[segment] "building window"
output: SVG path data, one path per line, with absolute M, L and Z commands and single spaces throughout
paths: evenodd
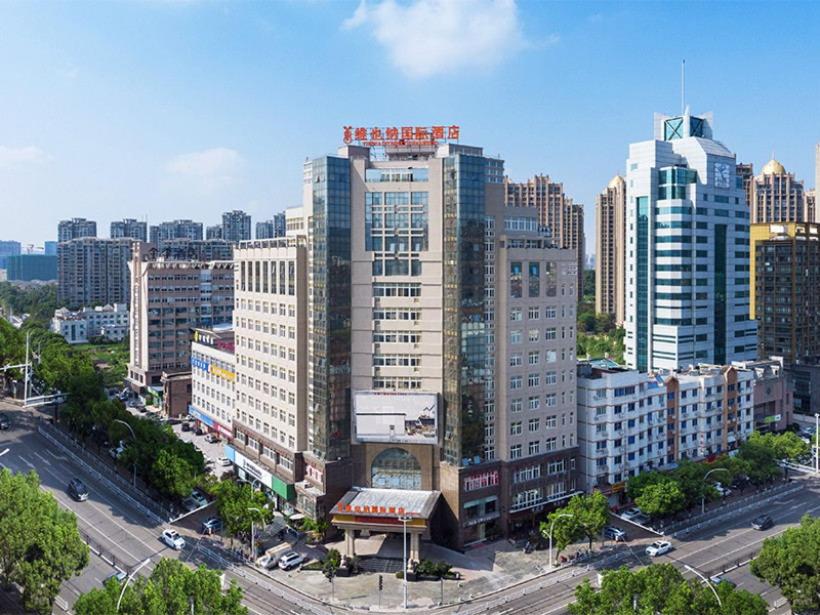
M 422 486 L 422 476 L 421 467 L 417 459 L 407 451 L 397 448 L 390 448 L 378 454 L 371 464 L 371 487 L 376 488 L 415 490 L 420 490 Z
M 522 445 L 518 444 L 510 446 L 510 459 L 517 459 L 521 458 L 522 454 Z

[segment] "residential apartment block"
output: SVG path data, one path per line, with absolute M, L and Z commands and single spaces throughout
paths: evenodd
M 595 273 L 595 312 L 613 315 L 618 325 L 622 325 L 625 319 L 626 247 L 627 242 L 626 229 L 626 186 L 623 178 L 616 175 L 596 199 L 596 250 Z
M 53 255 L 37 254 L 19 254 L 5 257 L 5 267 L 6 279 L 10 281 L 52 281 L 57 279 L 57 257 Z
M 230 441 L 233 437 L 233 420 L 236 410 L 236 370 L 234 348 L 234 335 L 231 323 L 227 323 L 209 328 L 195 327 L 192 332 L 191 357 L 191 402 L 187 412 L 197 421 L 198 426 L 204 427 L 207 431 L 216 433 Z
M 6 269 L 6 258 L 10 256 L 16 256 L 21 254 L 21 246 L 20 242 L 14 241 L 0 241 L 0 269 Z
M 674 117 L 655 115 L 655 139 L 630 145 L 626 180 L 627 200 L 626 315 L 625 358 L 628 365 L 642 371 L 654 369 L 674 369 L 697 363 L 725 364 L 732 361 L 755 359 L 757 352 L 756 324 L 749 317 L 749 216 L 741 181 L 737 178 L 735 155 L 712 137 L 711 116 L 698 117 L 687 114 Z
M 129 305 L 130 281 L 128 265 L 135 240 L 129 238 L 113 239 L 104 239 L 93 237 L 86 237 L 58 243 L 57 257 L 58 301 L 61 305 L 71 308 L 122 303 Z
M 802 181 L 796 179 L 792 173 L 788 173 L 781 163 L 772 158 L 763 168 L 760 174 L 754 177 L 751 182 L 751 190 L 750 211 L 752 224 L 764 223 L 815 222 L 813 208 L 813 199 L 809 199 Z
M 72 219 L 60 221 L 58 225 L 58 242 L 62 242 L 85 237 L 96 237 L 97 233 L 96 222 L 88 220 L 84 218 L 74 218 Z
M 770 431 L 781 432 L 793 423 L 794 401 L 794 385 L 791 374 L 786 370 L 782 359 L 771 359 L 737 363 L 735 366 L 753 371 L 755 375 L 753 394 L 754 412 L 754 430 L 762 432 Z
M 51 330 L 65 338 L 69 344 L 86 343 L 91 339 L 100 337 L 110 341 L 122 341 L 127 334 L 128 326 L 128 310 L 125 303 L 110 305 L 98 306 L 92 308 L 86 307 L 74 312 L 65 308 L 56 309 L 51 324 Z
M 167 241 L 177 239 L 184 239 L 194 241 L 203 240 L 203 223 L 195 222 L 189 219 L 180 219 L 178 220 L 163 222 L 158 225 L 152 225 L 149 230 L 149 241 L 154 248 L 159 252 L 163 250 Z
M 206 240 L 223 239 L 223 228 L 221 224 L 213 225 L 206 227 L 205 238 Z
M 148 241 L 147 222 L 127 218 L 120 221 L 112 221 L 110 224 L 110 238 L 132 238 L 144 242 Z
M 266 239 L 286 236 L 286 216 L 285 212 L 282 212 L 274 215 L 272 219 L 256 223 L 255 238 L 258 239 Z
M 222 214 L 222 233 L 220 238 L 233 243 L 252 239 L 251 232 L 251 216 L 240 210 L 233 210 Z

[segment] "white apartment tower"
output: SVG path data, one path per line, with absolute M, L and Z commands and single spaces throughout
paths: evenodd
M 655 115 L 655 139 L 630 145 L 626 179 L 627 186 L 626 363 L 642 372 L 656 368 L 674 369 L 696 363 L 726 364 L 733 361 L 754 359 L 756 354 L 756 324 L 749 319 L 749 215 L 742 183 L 737 179 L 735 154 L 712 137 L 712 116 L 697 117 L 687 113 L 678 117 Z

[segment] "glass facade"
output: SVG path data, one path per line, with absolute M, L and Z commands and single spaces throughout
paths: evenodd
M 371 465 L 371 488 L 415 490 L 420 490 L 422 486 L 422 471 L 419 462 L 411 453 L 399 448 L 391 448 L 381 452 L 376 456 Z
M 312 410 L 311 433 L 313 454 L 322 459 L 333 460 L 350 456 L 350 357 L 351 329 L 351 213 L 350 166 L 347 158 L 325 157 L 312 162 L 313 198 L 313 216 L 312 220 L 313 252 L 312 272 L 313 284 L 312 309 L 312 398 L 310 402 Z
M 636 276 L 637 287 L 636 298 L 637 311 L 636 316 L 637 368 L 640 372 L 649 370 L 648 361 L 648 341 L 649 333 L 648 310 L 649 283 L 648 279 L 649 235 L 649 197 L 636 197 L 637 213 L 637 240 L 636 253 L 637 257 Z
M 714 362 L 718 364 L 726 364 L 726 303 L 727 299 L 726 288 L 726 265 L 727 257 L 726 250 L 727 224 L 715 224 L 714 231 L 714 257 L 715 261 L 714 276 Z
M 365 197 L 365 250 L 374 252 L 373 275 L 421 275 L 420 253 L 428 249 L 428 207 L 429 193 L 424 191 L 412 192 L 366 192 Z
M 462 154 L 454 154 L 443 161 L 444 177 L 443 203 L 444 223 L 444 403 L 445 407 L 444 458 L 449 464 L 462 465 L 482 460 L 484 452 L 484 419 L 486 348 L 486 327 L 484 319 L 485 202 L 486 158 Z

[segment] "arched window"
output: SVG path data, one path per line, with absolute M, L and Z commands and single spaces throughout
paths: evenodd
M 414 456 L 405 450 L 397 448 L 390 448 L 378 454 L 371 464 L 371 488 L 382 488 L 412 490 L 421 490 L 422 476 L 420 464 Z

